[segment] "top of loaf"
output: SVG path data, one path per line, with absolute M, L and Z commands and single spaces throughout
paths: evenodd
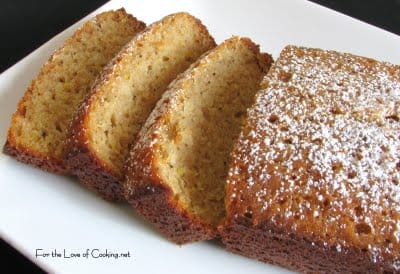
M 262 82 L 263 89 L 258 95 L 255 105 L 249 110 L 247 122 L 233 154 L 233 163 L 229 174 L 227 206 L 232 218 L 248 217 L 254 226 L 270 223 L 288 233 L 296 233 L 316 244 L 335 249 L 339 252 L 353 247 L 369 253 L 374 262 L 386 261 L 389 255 L 393 267 L 400 270 L 400 67 L 349 54 L 291 46 L 287 46 Z

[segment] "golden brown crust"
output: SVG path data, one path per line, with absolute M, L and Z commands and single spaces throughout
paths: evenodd
M 195 22 L 198 31 L 202 33 L 215 44 L 214 41 L 201 21 L 187 13 L 177 13 L 166 16 L 161 20 L 150 25 L 140 34 L 125 46 L 120 52 L 105 68 L 94 84 L 91 92 L 82 103 L 72 124 L 73 124 L 70 136 L 67 141 L 68 146 L 66 160 L 67 165 L 73 172 L 84 184 L 104 198 L 110 201 L 120 201 L 124 200 L 123 194 L 121 188 L 121 182 L 123 181 L 122 172 L 118 173 L 107 163 L 101 160 L 93 150 L 90 144 L 88 134 L 88 125 L 89 115 L 94 102 L 101 96 L 99 91 L 105 83 L 112 79 L 114 69 L 120 63 L 124 61 L 124 57 L 130 55 L 130 48 L 134 46 L 140 39 L 144 39 L 148 33 L 155 33 L 158 29 L 162 28 L 161 22 L 165 21 L 176 16 L 183 16 L 188 17 Z
M 339 253 L 335 247 L 329 247 L 320 242 L 311 242 L 305 237 L 285 231 L 277 231 L 275 225 L 266 223 L 253 227 L 250 221 L 245 218 L 239 218 L 233 223 L 220 227 L 220 234 L 224 244 L 228 250 L 234 253 L 256 259 L 263 262 L 277 265 L 304 273 L 385 273 L 394 273 L 392 269 L 388 269 L 381 263 L 372 263 L 367 253 L 355 248 L 349 249 L 344 249 Z
M 293 46 L 287 46 L 262 82 L 263 89 L 258 94 L 256 102 L 249 111 L 246 124 L 232 154 L 233 159 L 227 182 L 226 202 L 227 216 L 224 222 L 219 228 L 223 241 L 231 251 L 267 262 L 310 273 L 400 273 L 400 250 L 398 228 L 400 216 L 397 210 L 399 203 L 399 123 L 400 66 L 348 54 Z
M 48 60 L 42 67 L 38 75 L 31 83 L 25 92 L 23 98 L 19 101 L 16 112 L 13 115 L 10 128 L 8 132 L 6 144 L 5 144 L 3 149 L 4 153 L 16 158 L 17 160 L 37 167 L 47 171 L 62 175 L 66 175 L 71 173 L 69 168 L 66 165 L 63 158 L 56 157 L 50 153 L 45 153 L 37 151 L 33 148 L 23 144 L 17 143 L 13 127 L 16 123 L 17 116 L 20 115 L 24 116 L 25 111 L 24 102 L 29 101 L 37 83 L 43 79 L 46 75 L 50 74 L 54 71 L 56 66 L 55 61 L 56 57 L 61 53 L 66 46 L 73 45 L 80 42 L 84 35 L 91 34 L 95 31 L 95 26 L 92 22 L 97 22 L 101 23 L 111 17 L 116 22 L 128 23 L 136 29 L 140 30 L 144 28 L 145 24 L 126 12 L 123 8 L 113 11 L 109 11 L 96 15 L 96 17 L 90 20 L 81 27 L 69 38 L 65 42 L 62 47 L 55 51 Z
M 3 152 L 8 155 L 13 157 L 20 162 L 28 164 L 37 167 L 46 171 L 61 175 L 67 175 L 69 170 L 64 167 L 63 163 L 59 161 L 59 159 L 52 158 L 48 156 L 42 155 L 29 149 L 23 148 L 18 147 L 14 142 L 12 138 L 8 138 L 3 148 Z
M 141 195 L 138 198 L 130 197 L 129 203 L 145 218 L 151 222 L 169 239 L 177 244 L 183 244 L 198 241 L 208 240 L 216 237 L 216 231 L 211 227 L 191 217 L 182 209 L 177 206 L 171 199 L 172 196 L 167 189 L 158 189 L 153 187 L 151 190 L 144 188 L 138 190 L 137 195 Z
M 266 74 L 269 70 L 273 62 L 273 60 L 272 55 L 260 51 L 259 45 L 255 44 L 252 40 L 246 37 L 241 37 L 240 40 L 245 44 L 246 44 L 249 49 L 251 49 L 258 58 L 258 64 L 262 71 Z

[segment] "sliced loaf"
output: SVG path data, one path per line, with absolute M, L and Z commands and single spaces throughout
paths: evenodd
M 234 150 L 232 163 L 227 181 L 226 208 L 227 214 L 225 225 L 221 227 L 223 241 L 231 251 L 267 262 L 277 264 L 306 273 L 400 273 L 400 267 L 400 67 L 366 58 L 332 51 L 288 46 L 283 51 L 263 82 L 264 89 L 258 95 L 255 104 L 249 112 L 247 122 Z
M 65 147 L 65 142 L 69 129 L 69 123 L 80 103 L 89 92 L 91 84 L 102 69 L 127 42 L 132 39 L 135 34 L 145 28 L 145 24 L 126 13 L 124 9 L 110 11 L 99 14 L 93 19 L 87 22 L 80 28 L 66 41 L 62 47 L 55 52 L 41 69 L 38 75 L 31 83 L 18 105 L 17 111 L 13 115 L 5 146 L 4 152 L 15 157 L 22 162 L 28 163 L 49 171 L 64 174 L 68 172 L 63 162 Z
M 258 47 L 247 38 L 234 37 L 226 41 L 204 56 L 173 83 L 155 108 L 139 135 L 138 140 L 133 147 L 126 168 L 126 180 L 124 186 L 125 195 L 128 202 L 170 239 L 179 244 L 213 238 L 216 233 L 216 226 L 224 216 L 225 181 L 229 164 L 229 154 L 238 135 L 247 109 L 252 103 L 255 93 L 259 88 L 259 83 L 272 62 L 271 56 L 260 53 Z
M 129 43 L 113 60 L 102 73 L 91 93 L 82 104 L 74 122 L 72 133 L 69 139 L 69 146 L 67 158 L 68 165 L 83 183 L 106 199 L 111 200 L 122 200 L 121 183 L 123 176 L 123 165 L 129 152 L 129 146 L 134 140 L 136 135 L 170 82 L 186 69 L 202 54 L 215 46 L 215 42 L 206 29 L 198 19 L 186 13 L 177 13 L 168 16 L 153 24 Z

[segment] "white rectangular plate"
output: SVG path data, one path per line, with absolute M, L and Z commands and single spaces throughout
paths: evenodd
M 48 271 L 60 273 L 252 273 L 290 273 L 285 269 L 265 264 L 226 252 L 217 242 L 205 242 L 178 246 L 167 241 L 150 226 L 133 213 L 127 206 L 108 203 L 97 197 L 79 184 L 76 179 L 53 175 L 20 163 L 0 152 L 0 235 L 36 263 Z M 273 54 L 276 59 L 284 45 L 292 44 L 343 51 L 400 64 L 400 37 L 303 0 L 284 0 L 280 1 L 212 0 L 168 0 L 124 1 L 110 1 L 91 15 L 107 10 L 123 7 L 138 18 L 149 24 L 172 12 L 186 11 L 200 18 L 218 42 L 235 35 L 248 36 L 261 46 L 262 50 Z M 5 72 L 0 75 L 0 145 L 4 144 L 10 119 L 18 101 L 27 86 L 53 51 L 83 23 L 80 21 L 55 37 Z M 112 257 L 97 258 L 97 248 L 100 252 L 123 253 L 130 252 L 131 257 L 116 259 Z M 78 252 L 82 257 L 89 250 L 88 258 L 81 257 L 63 258 Z M 49 253 L 48 257 L 36 257 L 36 253 Z M 62 257 L 51 257 L 55 248 Z

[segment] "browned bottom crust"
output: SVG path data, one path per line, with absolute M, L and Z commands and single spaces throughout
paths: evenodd
M 169 199 L 174 196 L 164 188 L 151 186 L 139 189 L 135 192 L 135 196 L 128 197 L 128 202 L 146 219 L 150 221 L 158 230 L 172 241 L 178 244 L 183 244 L 197 241 L 208 240 L 216 237 L 217 231 L 210 226 L 204 224 L 197 220 L 192 218 L 185 212 L 178 207 L 174 202 Z
M 53 173 L 61 175 L 66 175 L 70 174 L 68 168 L 64 165 L 63 161 L 47 156 L 44 156 L 34 152 L 25 150 L 26 149 L 20 149 L 16 146 L 11 143 L 8 139 L 3 148 L 4 153 L 13 157 L 20 162 L 28 164 L 44 170 Z
M 98 161 L 95 160 L 95 156 L 91 154 L 89 150 L 83 147 L 76 147 L 69 151 L 65 161 L 67 165 L 73 172 L 73 174 L 77 176 L 80 182 L 99 195 L 106 200 L 111 201 L 123 201 L 124 199 L 122 192 L 121 182 L 122 178 L 115 176 L 105 167 Z
M 243 219 L 220 229 L 223 242 L 228 250 L 235 253 L 262 261 L 305 273 L 391 273 L 399 273 L 378 262 L 373 262 L 374 258 L 366 251 L 356 249 L 346 250 L 311 242 L 294 234 L 290 234 L 273 230 L 275 229 L 270 225 L 264 225 L 252 228 L 248 220 Z

